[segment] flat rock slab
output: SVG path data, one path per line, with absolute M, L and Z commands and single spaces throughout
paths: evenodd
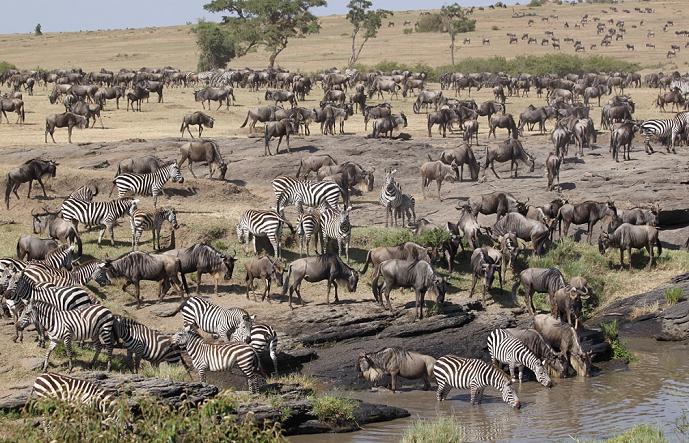
M 378 338 L 401 337 L 411 337 L 438 332 L 447 329 L 458 328 L 467 324 L 474 319 L 473 313 L 460 313 L 452 316 L 440 315 L 409 323 L 399 324 L 394 325 L 387 328 L 378 334 Z
M 677 341 L 689 338 L 689 301 L 685 301 L 674 304 L 663 312 L 660 317 L 661 327 L 661 331 L 657 337 L 660 340 Z

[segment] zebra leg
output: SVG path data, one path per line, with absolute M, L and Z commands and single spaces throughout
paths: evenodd
M 95 336 L 94 341 L 95 352 L 89 367 L 92 369 L 93 368 L 94 368 L 100 354 L 102 347 L 102 345 L 99 338 Z
M 65 336 L 64 340 L 64 344 L 66 352 L 68 359 L 68 363 L 69 367 L 68 372 L 72 372 L 73 366 L 73 358 L 72 341 L 72 337 L 70 333 L 69 333 Z
M 508 365 L 509 367 L 510 377 L 512 381 L 513 382 L 515 382 L 517 380 L 515 376 L 515 369 L 516 365 L 512 360 Z
M 277 356 L 276 352 L 277 342 L 277 337 L 274 337 L 269 343 L 269 351 L 270 357 L 273 363 L 274 368 L 274 372 L 277 376 L 278 372 Z
M 47 371 L 49 358 L 52 352 L 58 344 L 58 340 L 56 339 L 51 339 L 51 342 L 46 352 L 42 369 L 43 373 Z M 71 356 L 70 358 L 70 363 L 71 361 Z M 68 353 L 68 355 L 72 355 L 70 354 Z M 71 367 L 71 362 L 70 365 Z
M 444 381 L 443 380 L 439 380 L 437 384 L 438 384 L 436 393 L 437 401 L 444 401 L 449 393 L 451 389 L 451 386 Z
M 519 383 L 522 383 L 523 379 L 523 377 L 524 365 L 520 364 L 519 366 L 518 364 L 518 379 Z

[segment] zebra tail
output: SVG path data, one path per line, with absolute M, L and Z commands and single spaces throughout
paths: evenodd
M 284 297 L 287 293 L 291 276 L 292 269 L 292 265 L 291 263 L 288 267 L 288 273 L 286 277 L 283 282 L 282 295 Z
M 658 249 L 658 254 L 656 258 L 660 257 L 660 256 L 662 253 L 662 247 L 661 242 L 657 236 L 656 239 L 656 245 Z
M 9 209 L 9 202 L 11 191 L 11 190 L 13 183 L 9 173 L 8 172 L 7 177 L 5 195 L 5 200 L 6 208 Z
M 360 270 L 360 274 L 364 275 L 367 270 L 369 263 L 372 263 L 371 255 L 371 251 L 370 249 L 367 253 L 366 259 L 365 260 L 364 267 Z

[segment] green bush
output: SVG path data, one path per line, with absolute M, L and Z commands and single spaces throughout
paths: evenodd
M 465 440 L 462 424 L 458 418 L 453 417 L 440 417 L 430 420 L 417 420 L 410 426 L 406 430 L 402 438 L 402 443 L 458 443 Z
M 332 395 L 325 395 L 311 398 L 312 412 L 321 422 L 338 423 L 354 422 L 355 418 L 353 413 L 357 403 L 352 400 Z
M 415 239 L 409 229 L 397 228 L 364 227 L 366 228 L 355 228 L 352 237 L 354 245 L 366 249 L 370 249 L 375 247 L 388 246 L 395 246 Z
M 437 13 L 432 13 L 420 17 L 417 22 L 416 27 L 416 32 L 443 32 L 444 30 L 441 14 Z
M 616 319 L 607 323 L 601 323 L 601 329 L 605 338 L 611 345 L 613 352 L 613 358 L 620 359 L 630 363 L 634 358 L 633 354 L 629 351 L 624 343 L 619 339 L 618 330 L 618 323 Z
M 411 28 L 404 28 L 403 30 L 403 34 L 408 35 L 413 33 L 415 31 Z
M 439 228 L 435 228 L 431 230 L 424 233 L 417 237 L 416 242 L 422 245 L 435 247 L 439 247 L 446 241 L 450 239 L 450 235 L 448 231 L 444 229 Z
M 538 7 L 542 6 L 542 1 L 540 0 L 531 0 L 529 4 L 527 5 L 530 7 Z
M 664 291 L 664 297 L 667 304 L 670 305 L 674 304 L 682 300 L 683 296 L 683 292 L 682 288 L 676 287 L 666 288 Z
M 0 61 L 0 75 L 4 74 L 7 71 L 11 69 L 16 69 L 16 66 L 13 64 L 9 63 L 5 61 Z

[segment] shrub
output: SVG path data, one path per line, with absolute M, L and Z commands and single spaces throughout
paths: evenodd
M 311 398 L 312 412 L 321 422 L 340 423 L 353 422 L 355 419 L 353 413 L 357 403 L 352 400 L 332 395 L 325 395 Z
M 413 33 L 413 29 L 411 28 L 406 28 L 404 29 L 403 30 L 403 34 L 408 35 Z
M 542 1 L 540 0 L 531 0 L 528 5 L 530 7 L 538 7 L 542 6 Z
M 450 235 L 448 231 L 440 228 L 435 228 L 431 230 L 426 232 L 425 232 L 416 238 L 416 243 L 429 246 L 435 247 L 439 247 L 446 241 L 450 239 Z
M 235 43 L 234 39 L 228 27 L 224 25 L 201 21 L 191 29 L 196 35 L 197 45 L 200 51 L 197 69 L 203 71 L 218 68 L 224 68 L 230 60 L 236 56 Z
M 387 228 L 367 227 L 365 228 L 354 228 L 354 232 L 352 238 L 356 246 L 368 249 L 383 246 L 395 246 L 413 240 L 413 235 L 409 230 L 401 228 Z
M 0 61 L 0 75 L 4 74 L 7 71 L 11 69 L 16 69 L 16 66 L 13 64 L 9 63 L 5 61 Z
M 458 418 L 453 417 L 440 417 L 430 420 L 417 420 L 406 430 L 402 438 L 402 443 L 434 443 L 439 442 L 456 443 L 464 441 L 465 438 L 462 425 Z
M 601 323 L 601 329 L 605 338 L 611 345 L 613 352 L 613 357 L 628 362 L 632 361 L 634 358 L 633 354 L 627 349 L 625 344 L 619 339 L 618 330 L 618 323 L 616 319 L 607 323 Z
M 417 32 L 443 32 L 444 30 L 441 14 L 437 13 L 432 13 L 427 15 L 421 16 L 417 22 L 416 29 Z
M 682 300 L 683 296 L 683 292 L 682 288 L 676 287 L 666 288 L 664 291 L 664 296 L 665 300 L 668 305 L 672 305 Z

